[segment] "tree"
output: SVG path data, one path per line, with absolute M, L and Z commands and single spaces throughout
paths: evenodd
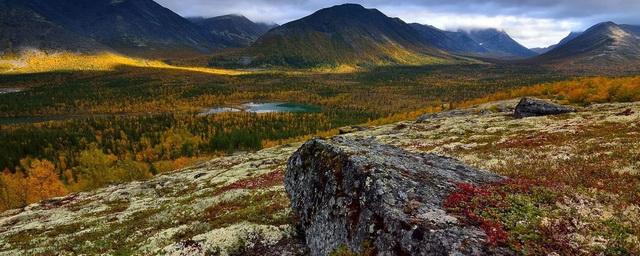
M 41 200 L 53 197 L 62 196 L 68 193 L 67 189 L 64 186 L 55 172 L 55 166 L 50 162 L 46 160 L 33 160 L 27 172 L 26 185 L 27 192 L 26 193 L 26 202 L 29 203 L 37 202 Z

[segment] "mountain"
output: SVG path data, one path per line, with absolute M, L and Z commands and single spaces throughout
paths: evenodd
M 619 26 L 624 29 L 624 30 L 633 34 L 637 37 L 640 37 L 640 26 L 636 25 L 631 25 L 623 24 Z
M 16 52 L 24 48 L 54 49 L 73 50 L 79 50 L 86 51 L 96 49 L 102 50 L 109 48 L 93 40 L 68 30 L 60 26 L 45 19 L 33 10 L 20 4 L 22 2 L 10 0 L 12 1 L 0 1 L 0 52 Z
M 254 57 L 253 64 L 269 64 L 305 67 L 322 65 L 351 64 L 359 65 L 382 64 L 432 63 L 450 57 L 446 53 L 424 42 L 418 32 L 400 19 L 388 17 L 376 9 L 368 9 L 356 4 L 344 4 L 322 9 L 309 16 L 293 21 L 271 30 L 256 41 L 248 51 Z
M 1 25 L 3 37 L 12 38 L 10 47 L 14 50 L 27 46 L 36 46 L 51 49 L 61 49 L 74 48 L 79 44 L 75 41 L 83 42 L 78 46 L 85 46 L 91 48 L 94 43 L 111 48 L 122 53 L 135 55 L 140 54 L 164 52 L 207 52 L 216 46 L 199 27 L 171 11 L 150 0 L 58 0 L 54 1 L 42 0 L 3 0 L 4 7 L 3 12 L 9 13 L 13 20 L 11 25 Z M 25 32 L 29 31 L 37 32 L 37 36 Z M 78 47 L 78 50 L 84 50 L 83 47 Z M 1 19 L 8 19 L 6 15 Z
M 427 43 L 431 44 L 441 49 L 457 54 L 479 57 L 512 59 L 519 58 L 528 58 L 537 54 L 529 50 L 512 39 L 506 32 L 493 29 L 488 29 L 465 31 L 460 30 L 455 32 L 441 30 L 432 26 L 413 23 L 411 26 L 420 33 Z
M 556 64 L 561 67 L 566 68 L 609 70 L 640 70 L 640 37 L 631 29 L 624 27 L 612 22 L 604 22 L 593 26 L 575 38 L 534 59 L 534 60 L 545 63 Z
M 494 29 L 474 29 L 476 30 L 460 31 L 457 32 L 464 33 L 489 52 L 488 57 L 507 58 L 525 58 L 535 56 L 538 54 L 523 46 L 510 37 L 505 31 Z
M 257 40 L 261 36 L 271 29 L 277 26 L 263 23 L 255 23 L 243 16 L 239 15 L 225 15 L 223 16 L 208 18 L 190 18 L 189 20 L 204 29 L 211 38 L 211 40 L 218 42 L 228 47 L 244 47 L 248 46 Z
M 425 25 L 416 23 L 412 23 L 411 26 L 422 35 L 423 38 L 429 43 L 441 49 L 451 52 L 463 54 L 470 54 L 485 53 L 489 51 L 484 48 L 464 33 L 445 31 L 429 25 Z
M 582 32 L 570 32 L 570 34 L 564 38 L 558 43 L 547 47 L 535 48 L 531 48 L 530 50 L 534 51 L 540 54 L 543 54 L 559 46 L 563 45 L 568 42 L 579 36 Z

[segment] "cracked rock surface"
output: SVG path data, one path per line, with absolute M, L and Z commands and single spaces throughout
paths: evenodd
M 306 242 L 312 255 L 327 255 L 344 245 L 354 252 L 362 252 L 367 247 L 378 255 L 482 255 L 490 252 L 485 246 L 485 233 L 478 228 L 462 225 L 452 216 L 448 215 L 442 205 L 444 200 L 455 188 L 457 183 L 483 184 L 502 180 L 501 176 L 467 166 L 457 160 L 428 153 L 411 153 L 396 147 L 381 144 L 370 138 L 354 138 L 337 137 L 327 140 L 315 139 L 306 143 L 289 159 L 285 180 L 285 187 L 290 197 L 293 209 L 305 234 Z M 497 249 L 493 247 L 491 253 L 496 253 Z

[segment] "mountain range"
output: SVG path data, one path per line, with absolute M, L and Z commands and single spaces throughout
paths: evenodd
M 280 26 L 254 22 L 240 15 L 228 15 L 210 18 L 185 18 L 151 0 L 0 0 L 0 52 L 17 52 L 24 48 L 35 48 L 45 50 L 64 50 L 82 52 L 112 51 L 135 56 L 154 56 L 219 53 L 223 48 L 241 48 L 234 58 L 240 59 L 243 64 L 256 65 L 279 65 L 300 67 L 345 64 L 363 65 L 440 63 L 477 58 L 487 61 L 494 59 L 511 60 L 523 60 L 527 63 L 557 66 L 565 68 L 578 67 L 583 68 L 601 65 L 615 69 L 637 69 L 640 62 L 640 26 L 630 25 L 619 25 L 612 22 L 600 23 L 583 32 L 572 32 L 557 44 L 544 48 L 528 49 L 511 38 L 506 32 L 495 29 L 483 29 L 447 31 L 428 25 L 414 23 L 408 24 L 398 18 L 389 17 L 375 9 L 369 9 L 356 4 L 344 4 L 322 9 L 308 16 Z
M 0 51 L 18 51 L 23 48 L 36 48 L 44 50 L 65 50 L 85 52 L 111 50 L 130 55 L 162 55 L 168 53 L 186 53 L 197 54 L 208 53 L 221 48 L 246 46 L 272 27 L 265 24 L 257 24 L 239 16 L 226 16 L 207 19 L 196 19 L 192 22 L 150 0 L 58 0 L 54 1 L 42 0 L 0 0 Z
M 278 26 L 277 24 L 256 23 L 241 15 L 225 15 L 216 17 L 208 18 L 196 17 L 198 18 L 189 18 L 189 20 L 203 29 L 214 41 L 219 42 L 228 47 L 248 47 L 261 36 L 271 29 Z
M 596 69 L 608 71 L 615 70 L 640 70 L 640 39 L 639 26 L 625 25 L 621 25 L 611 22 L 604 22 L 595 25 L 587 30 L 581 33 L 570 40 L 566 40 L 547 52 L 530 60 L 539 63 L 546 63 L 565 68 L 572 68 L 588 70 L 591 69 Z
M 410 25 L 419 32 L 427 42 L 441 49 L 458 54 L 479 57 L 491 58 L 514 59 L 531 57 L 538 54 L 530 50 L 520 44 L 510 37 L 506 32 L 495 29 L 483 29 L 461 30 L 454 32 L 441 30 L 432 26 L 414 23 Z

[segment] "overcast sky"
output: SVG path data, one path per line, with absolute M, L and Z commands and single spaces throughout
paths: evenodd
M 613 21 L 617 23 L 640 24 L 640 0 L 490 0 L 486 1 L 470 0 L 375 0 L 364 1 L 353 0 L 348 2 L 361 4 L 368 8 L 377 8 L 389 16 L 398 17 L 409 23 L 414 22 L 432 25 L 442 29 L 455 30 L 462 28 L 484 28 L 489 27 L 503 29 L 522 44 L 528 47 L 542 47 L 556 43 L 571 31 L 581 31 L 596 23 L 604 21 Z M 155 0 L 164 6 L 184 16 L 200 16 L 209 17 L 227 14 L 241 14 L 255 21 L 285 23 L 308 15 L 319 9 L 347 2 L 334 0 Z

